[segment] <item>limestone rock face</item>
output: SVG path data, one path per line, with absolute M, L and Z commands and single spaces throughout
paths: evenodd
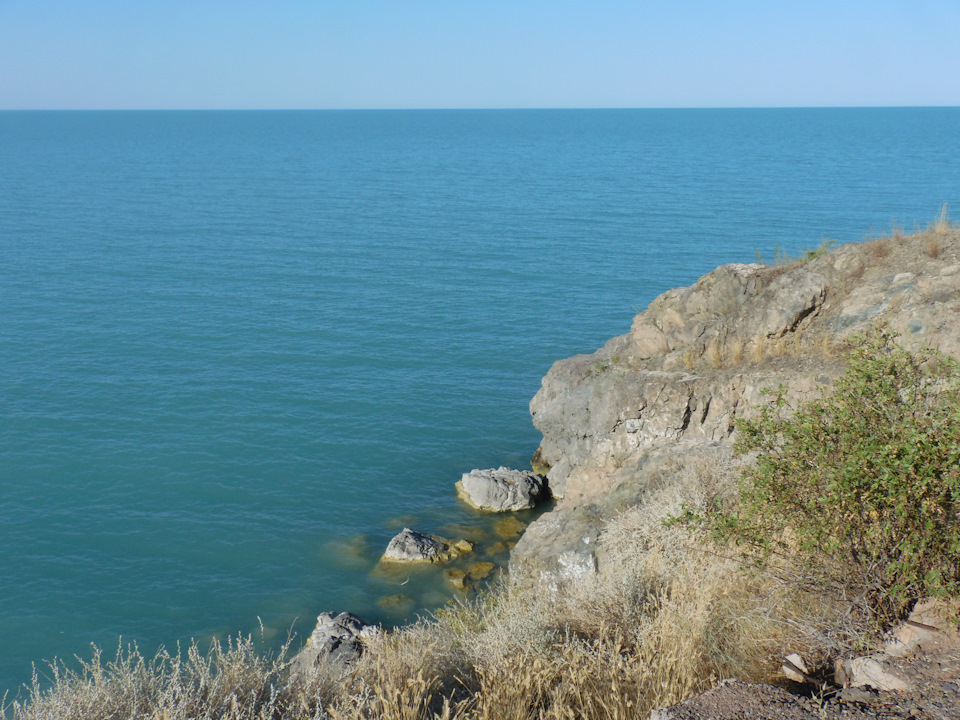
M 595 542 L 607 519 L 626 507 L 643 501 L 650 484 L 667 482 L 688 463 L 733 443 L 736 418 L 751 415 L 766 398 L 762 391 L 784 385 L 789 403 L 806 402 L 826 393 L 841 374 L 854 335 L 880 320 L 901 335 L 899 341 L 907 347 L 930 346 L 960 358 L 960 231 L 953 229 L 932 239 L 929 234 L 846 245 L 806 262 L 770 267 L 754 264 L 722 265 L 692 285 L 663 293 L 635 318 L 629 333 L 612 339 L 596 352 L 558 361 L 550 368 L 530 406 L 533 423 L 544 435 L 532 463 L 545 477 L 558 504 L 529 527 L 512 553 L 511 570 L 529 561 L 546 571 L 582 574 L 602 565 L 603 551 Z
M 461 480 L 456 483 L 458 497 L 475 509 L 497 512 L 519 511 L 534 507 L 539 499 L 546 494 L 547 483 L 545 479 L 533 472 L 516 470 L 501 466 L 497 469 L 476 470 L 463 474 Z
M 290 661 L 292 669 L 302 674 L 314 672 L 323 667 L 341 670 L 359 658 L 363 651 L 363 641 L 378 634 L 380 630 L 379 626 L 367 625 L 359 617 L 347 612 L 338 613 L 326 612 L 318 616 L 316 626 L 303 649 Z

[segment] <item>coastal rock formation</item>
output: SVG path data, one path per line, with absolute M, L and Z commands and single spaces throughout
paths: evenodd
M 461 540 L 451 543 L 437 536 L 425 534 L 405 527 L 401 532 L 391 539 L 382 558 L 383 561 L 396 562 L 431 563 L 445 562 L 471 551 L 473 547 L 469 541 Z
M 380 633 L 379 626 L 367 625 L 359 617 L 347 612 L 338 613 L 327 612 L 319 614 L 316 626 L 303 648 L 291 661 L 292 670 L 301 674 L 313 672 L 324 666 L 342 669 L 358 659 L 363 651 L 363 641 Z
M 545 474 L 558 506 L 531 524 L 511 554 L 511 569 L 515 572 L 524 566 L 571 577 L 603 569 L 604 548 L 597 545 L 600 529 L 619 511 L 642 502 L 650 487 L 666 483 L 686 466 L 733 444 L 736 418 L 753 413 L 765 399 L 764 390 L 784 386 L 791 405 L 821 396 L 843 372 L 843 359 L 856 334 L 881 321 L 900 334 L 900 342 L 910 348 L 926 345 L 960 357 L 960 335 L 956 331 L 960 305 L 960 233 L 954 230 L 848 245 L 787 265 L 733 264 L 719 267 L 689 287 L 666 291 L 634 319 L 630 333 L 613 339 L 595 353 L 555 362 L 530 405 L 533 422 L 544 437 L 532 461 L 535 471 Z
M 547 483 L 543 477 L 533 472 L 516 470 L 501 466 L 496 469 L 474 470 L 464 474 L 456 484 L 458 497 L 472 507 L 481 510 L 496 512 L 505 512 L 529 509 L 535 506 L 538 500 L 546 494 Z

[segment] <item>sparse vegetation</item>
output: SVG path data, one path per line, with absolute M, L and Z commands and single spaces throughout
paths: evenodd
M 739 504 L 715 512 L 708 518 L 717 540 L 738 542 L 752 559 L 764 566 L 777 557 L 802 570 L 799 581 L 822 588 L 848 600 L 870 621 L 879 626 L 899 616 L 920 596 L 956 596 L 960 589 L 960 364 L 931 349 L 910 353 L 896 344 L 894 334 L 878 326 L 853 349 L 847 371 L 830 396 L 792 410 L 781 388 L 756 419 L 739 421 L 738 453 L 757 455 L 756 462 L 744 467 Z
M 942 203 L 938 215 L 933 224 L 930 226 L 929 230 L 935 234 L 939 235 L 943 235 L 949 232 L 951 225 L 948 213 L 948 208 L 947 203 Z
M 817 247 L 803 250 L 801 255 L 797 256 L 793 256 L 788 253 L 778 244 L 774 244 L 774 251 L 773 266 L 790 266 L 811 261 L 829 252 L 836 244 L 836 240 L 823 239 Z M 767 264 L 764 259 L 762 254 L 759 249 L 755 249 L 755 261 L 760 264 Z
M 863 247 L 872 260 L 877 261 L 881 260 L 889 256 L 892 251 L 892 241 L 888 238 L 880 238 L 878 239 L 869 241 L 864 243 Z
M 939 238 L 935 235 L 929 235 L 923 239 L 923 249 L 925 254 L 930 257 L 936 259 L 941 255 L 943 248 Z
M 744 346 L 743 341 L 738 338 L 734 338 L 729 345 L 729 355 L 730 361 L 733 366 L 739 366 L 743 362 Z
M 706 349 L 706 357 L 711 367 L 715 369 L 721 369 L 724 365 L 719 342 L 717 339 L 713 339 L 708 345 Z

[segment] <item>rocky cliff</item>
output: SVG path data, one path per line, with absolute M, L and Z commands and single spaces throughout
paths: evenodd
M 629 333 L 613 339 L 595 353 L 555 362 L 529 406 L 535 424 L 544 437 L 533 459 L 534 469 L 546 475 L 558 504 L 529 527 L 511 555 L 511 569 L 534 568 L 571 576 L 603 569 L 604 548 L 596 543 L 606 521 L 625 508 L 642 502 L 649 489 L 667 481 L 693 459 L 721 455 L 733 445 L 736 418 L 755 411 L 766 389 L 784 385 L 792 402 L 810 399 L 827 391 L 843 369 L 843 358 L 856 334 L 879 320 L 901 334 L 900 342 L 909 347 L 928 345 L 960 358 L 960 231 L 943 227 L 917 235 L 850 244 L 784 265 L 737 264 L 721 266 L 689 287 L 666 291 L 635 318 Z

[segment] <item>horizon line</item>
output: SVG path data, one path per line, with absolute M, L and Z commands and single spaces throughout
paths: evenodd
M 166 107 L 127 108 L 123 107 L 63 108 L 0 108 L 0 112 L 439 112 L 514 111 L 518 112 L 533 111 L 599 111 L 678 110 L 817 110 L 840 109 L 957 109 L 960 105 L 766 105 L 669 106 L 612 106 L 502 107 L 347 107 L 343 108 L 303 107 Z

